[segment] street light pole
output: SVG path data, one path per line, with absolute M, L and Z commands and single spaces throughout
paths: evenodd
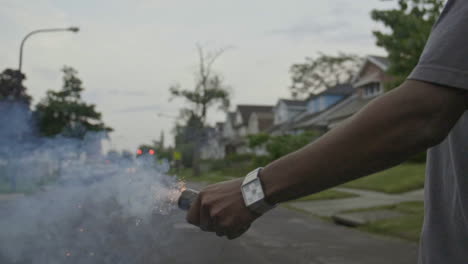
M 19 66 L 18 69 L 20 73 L 22 69 L 23 49 L 24 45 L 26 40 L 31 36 L 38 33 L 58 32 L 64 31 L 68 31 L 76 33 L 80 30 L 79 29 L 78 27 L 71 27 L 67 28 L 52 28 L 35 30 L 27 34 L 23 39 L 20 46 L 19 62 Z

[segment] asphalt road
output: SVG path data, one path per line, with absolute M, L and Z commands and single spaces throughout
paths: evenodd
M 141 226 L 113 225 L 111 217 L 103 219 L 104 223 L 108 223 L 100 234 L 90 233 L 94 239 L 102 239 L 105 243 L 92 241 L 88 239 L 78 240 L 79 236 L 72 232 L 70 239 L 65 239 L 63 243 L 73 244 L 75 248 L 85 243 L 101 247 L 93 249 L 93 256 L 84 256 L 73 255 L 68 259 L 58 250 L 46 251 L 45 236 L 39 235 L 28 243 L 40 245 L 38 255 L 57 260 L 51 254 L 61 254 L 58 262 L 52 262 L 35 260 L 22 262 L 9 261 L 0 254 L 0 263 L 41 263 L 92 263 L 153 264 L 157 263 L 168 264 L 209 264 L 252 263 L 261 264 L 265 263 L 350 264 L 413 264 L 417 262 L 417 245 L 401 240 L 377 236 L 341 226 L 298 212 L 278 207 L 256 221 L 248 232 L 238 239 L 231 241 L 203 231 L 185 222 L 185 212 L 176 209 L 168 215 L 156 217 L 150 225 Z M 0 203 L 0 212 L 8 216 L 7 203 Z M 68 234 L 61 229 L 48 228 L 52 233 L 62 230 L 58 235 L 57 239 Z M 17 247 L 22 247 L 23 240 L 19 240 Z M 8 237 L 0 237 L 0 241 L 5 238 L 8 242 Z M 102 232 L 106 236 L 99 236 Z
M 272 263 L 345 264 L 361 263 L 402 264 L 417 263 L 417 245 L 409 242 L 367 234 L 356 230 L 340 226 L 290 210 L 282 208 L 278 208 L 265 215 L 254 223 L 249 231 L 240 238 L 230 241 L 224 238 L 220 238 L 211 233 L 206 233 L 185 223 L 183 213 L 178 212 L 173 216 L 174 240 L 169 243 L 163 252 L 170 253 L 164 257 L 160 255 L 162 263 Z

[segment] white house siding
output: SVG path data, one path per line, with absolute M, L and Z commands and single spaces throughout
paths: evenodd
M 225 122 L 223 130 L 223 138 L 227 138 L 227 139 L 236 137 L 235 136 L 235 132 L 232 126 L 232 124 L 230 120 L 229 119 Z
M 223 159 L 225 155 L 225 151 L 224 144 L 217 137 L 213 137 L 202 147 L 201 152 L 201 159 Z
M 248 132 L 246 132 L 250 135 L 253 135 L 259 133 L 259 131 L 258 118 L 256 113 L 254 113 L 250 116 L 248 124 Z

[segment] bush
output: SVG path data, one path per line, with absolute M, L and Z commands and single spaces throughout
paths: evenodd
M 249 147 L 252 148 L 258 147 L 263 145 L 263 144 L 267 143 L 270 138 L 270 135 L 265 133 L 259 133 L 261 134 L 251 135 L 248 137 L 249 141 Z
M 254 159 L 255 155 L 250 153 L 238 154 L 234 153 L 226 156 L 225 159 L 228 162 L 240 162 L 251 161 Z
M 268 152 L 270 156 L 271 160 L 275 160 L 281 157 L 299 149 L 310 143 L 318 137 L 318 134 L 314 132 L 307 132 L 297 135 L 287 135 L 277 136 L 271 137 L 266 146 Z
M 254 167 L 263 167 L 270 163 L 272 160 L 270 156 L 255 156 L 253 162 Z

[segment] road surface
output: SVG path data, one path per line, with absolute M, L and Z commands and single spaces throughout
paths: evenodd
M 416 244 L 395 239 L 380 237 L 337 225 L 293 211 L 283 208 L 278 208 L 265 215 L 254 223 L 249 231 L 240 238 L 230 241 L 224 238 L 219 238 L 211 233 L 206 233 L 192 227 L 184 222 L 184 215 L 180 213 L 175 214 L 173 227 L 177 238 L 169 244 L 177 246 L 177 254 L 173 256 L 167 256 L 167 263 L 255 263 L 259 264 L 264 263 L 349 264 L 373 264 L 377 263 L 384 264 L 413 264 L 417 262 L 417 248 Z

